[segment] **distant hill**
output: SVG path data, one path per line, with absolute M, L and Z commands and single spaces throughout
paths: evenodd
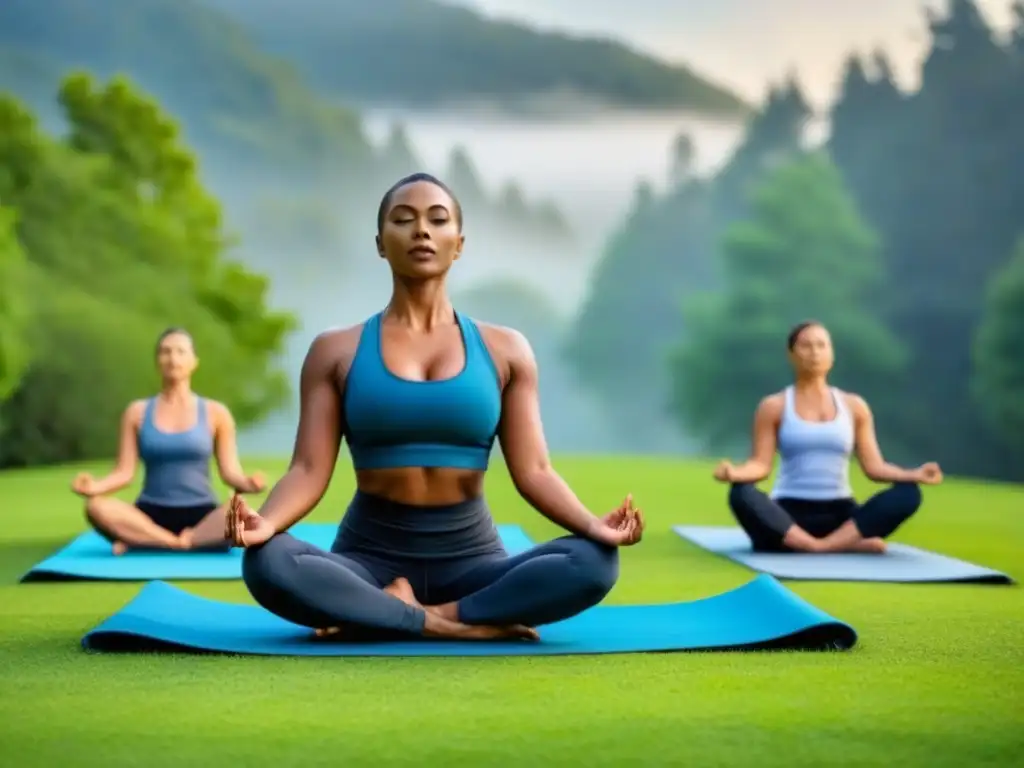
M 485 103 L 525 108 L 540 101 L 556 101 L 563 104 L 594 103 L 625 108 L 683 109 L 715 115 L 741 115 L 748 109 L 740 97 L 684 67 L 670 65 L 612 41 L 535 30 L 525 25 L 488 18 L 476 11 L 430 0 L 203 0 L 241 23 L 264 47 L 294 63 L 316 87 L 354 103 L 430 107 Z
M 276 161 L 295 170 L 322 167 L 329 156 L 348 166 L 367 163 L 371 152 L 356 112 L 324 102 L 285 65 L 267 56 L 231 21 L 192 0 L 104 0 L 101 4 L 71 0 L 3 0 L 0 6 L 0 88 L 12 91 L 45 116 L 55 111 L 53 102 L 60 78 L 71 69 L 84 69 L 103 79 L 122 72 L 152 94 L 182 123 L 190 144 L 203 146 L 210 159 L 227 167 L 256 162 L 262 165 Z
M 340 219 L 350 215 L 359 222 L 374 214 L 366 189 L 382 190 L 402 175 L 425 168 L 399 129 L 384 146 L 373 146 L 365 134 L 359 112 L 320 93 L 283 60 L 263 51 L 242 26 L 225 14 L 197 0 L 0 0 L 0 88 L 16 95 L 39 115 L 49 130 L 61 130 L 61 114 L 56 98 L 61 79 L 72 70 L 85 70 L 101 80 L 122 73 L 157 99 L 182 127 L 187 143 L 200 154 L 204 174 L 231 212 L 247 218 L 250 238 L 255 231 L 283 251 L 298 238 L 312 251 L 326 251 L 323 226 L 309 223 L 331 221 L 331 232 L 346 226 Z M 516 206 L 478 195 L 466 205 L 483 218 L 492 212 L 518 227 L 526 225 L 544 235 L 565 235 L 561 214 L 547 203 L 515 199 Z M 456 155 L 461 162 L 463 180 L 473 189 L 483 186 L 473 175 L 471 158 Z
M 156 99 L 182 128 L 186 142 L 199 156 L 203 181 L 222 204 L 227 228 L 239 238 L 233 256 L 270 278 L 275 305 L 303 311 L 303 323 L 319 328 L 339 322 L 337 312 L 367 313 L 387 298 L 375 294 L 382 284 L 372 236 L 379 196 L 396 178 L 416 170 L 431 170 L 451 179 L 474 226 L 474 246 L 492 257 L 486 269 L 497 269 L 494 254 L 511 242 L 541 254 L 570 258 L 573 236 L 559 210 L 545 201 L 527 200 L 513 182 L 500 193 L 486 193 L 489 180 L 478 178 L 470 156 L 455 147 L 448 168 L 425 167 L 399 125 L 381 146 L 369 142 L 357 112 L 318 93 L 284 63 L 261 50 L 234 21 L 193 0 L 0 0 L 0 92 L 10 92 L 36 114 L 50 134 L 64 132 L 64 115 L 57 99 L 61 81 L 74 70 L 87 71 L 102 82 L 122 73 Z M 287 354 L 296 371 L 309 338 L 295 336 Z M 521 264 L 521 254 L 506 256 L 508 263 Z

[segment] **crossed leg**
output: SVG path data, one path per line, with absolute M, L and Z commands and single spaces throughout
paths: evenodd
M 225 522 L 228 503 L 224 503 L 207 514 L 193 527 L 183 529 L 180 535 L 186 545 L 186 549 L 198 550 L 230 548 L 229 542 L 225 537 Z
M 425 596 L 432 604 L 425 608 L 449 620 L 472 625 L 519 625 L 534 627 L 567 619 L 599 603 L 613 588 L 619 576 L 618 550 L 571 534 L 542 544 L 516 556 L 475 558 L 463 564 L 456 563 L 429 577 Z
M 242 578 L 252 596 L 263 608 L 290 622 L 317 630 L 317 634 L 334 634 L 354 627 L 401 633 L 425 634 L 426 616 L 423 608 L 397 596 L 398 588 L 384 588 L 396 577 L 385 564 L 327 551 L 285 533 L 278 533 L 262 545 L 247 548 L 243 554 Z
M 186 527 L 176 531 L 163 527 L 134 505 L 112 497 L 99 496 L 88 499 L 85 510 L 87 520 L 94 529 L 110 541 L 115 555 L 122 554 L 131 548 L 185 550 L 207 548 L 224 544 L 224 520 L 227 504 L 218 507 L 209 513 L 193 527 Z
M 262 607 L 288 621 L 317 630 L 316 634 L 349 637 L 409 635 L 472 640 L 529 636 L 525 628 L 513 626 L 495 627 L 477 627 L 450 621 L 427 611 L 417 602 L 406 579 L 397 577 L 393 570 L 396 564 L 365 557 L 328 552 L 285 533 L 279 533 L 262 545 L 246 548 L 243 558 L 243 579 L 251 594 Z
M 729 506 L 737 521 L 750 537 L 755 550 L 766 551 L 847 552 L 881 553 L 886 551 L 885 539 L 918 511 L 922 500 L 920 489 L 916 484 L 899 483 L 877 493 L 861 505 L 850 501 L 845 515 L 826 530 L 805 530 L 797 524 L 785 507 L 751 484 L 735 484 L 731 486 L 728 499 Z
M 317 630 L 317 634 L 334 634 L 354 627 L 405 634 L 466 639 L 536 638 L 531 627 L 565 619 L 599 602 L 610 590 L 618 577 L 618 551 L 571 535 L 510 558 L 503 555 L 478 557 L 439 566 L 424 581 L 421 597 L 436 599 L 436 604 L 424 607 L 406 577 L 394 570 L 402 564 L 388 564 L 357 555 L 328 552 L 282 532 L 260 546 L 247 548 L 243 557 L 242 577 L 256 603 L 287 621 Z

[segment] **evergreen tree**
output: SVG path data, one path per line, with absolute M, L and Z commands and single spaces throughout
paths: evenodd
M 909 349 L 915 378 L 905 387 L 892 387 L 881 399 L 890 413 L 885 422 L 914 454 L 934 454 L 949 472 L 973 474 L 990 472 L 1002 449 L 988 440 L 971 392 L 971 347 L 984 305 L 986 287 L 1019 236 L 1024 209 L 1024 171 L 1019 148 L 1024 129 L 1024 71 L 1012 40 L 1007 47 L 999 44 L 973 0 L 951 0 L 943 11 L 929 14 L 931 45 L 923 64 L 919 91 L 901 95 L 892 80 L 890 64 L 879 54 L 871 67 L 848 66 L 843 92 L 833 110 L 829 152 L 841 170 L 861 211 L 880 236 L 887 280 L 868 305 L 889 323 Z
M 447 175 L 446 182 L 460 199 L 467 211 L 478 209 L 486 203 L 487 198 L 482 181 L 465 147 L 456 145 L 451 154 Z
M 663 361 L 666 348 L 678 340 L 680 331 L 678 305 L 688 297 L 714 289 L 719 285 L 718 237 L 729 224 L 746 213 L 748 185 L 760 178 L 771 164 L 799 151 L 811 112 L 796 80 L 772 89 L 761 110 L 751 118 L 738 149 L 712 183 L 693 179 L 657 199 L 648 185 L 641 185 L 624 226 L 612 236 L 591 278 L 591 289 L 569 335 L 566 356 L 581 378 L 581 384 L 615 404 L 616 413 L 622 413 L 623 392 L 645 413 L 631 413 L 622 422 L 623 441 L 635 438 L 638 423 L 663 424 L 669 386 Z
M 986 308 L 974 342 L 974 369 L 973 394 L 992 431 L 1013 451 L 1013 477 L 1024 480 L 1024 238 L 1022 236 L 1013 255 L 1003 268 L 994 275 L 988 288 Z
M 683 310 L 690 333 L 669 358 L 673 379 L 673 404 L 681 423 L 707 441 L 709 447 L 725 448 L 749 436 L 751 413 L 761 397 L 784 386 L 790 377 L 784 342 L 788 329 L 803 319 L 816 318 L 830 328 L 837 351 L 836 381 L 839 385 L 868 395 L 891 382 L 904 363 L 902 349 L 886 328 L 864 308 L 866 297 L 879 286 L 882 271 L 875 236 L 860 217 L 835 167 L 820 152 L 799 157 L 772 172 L 753 192 L 751 218 L 731 225 L 724 238 L 722 252 L 725 284 L 722 292 L 691 303 Z
M 900 216 L 882 222 L 888 242 L 890 289 L 884 311 L 911 350 L 916 379 L 908 392 L 903 428 L 919 452 L 927 450 L 951 471 L 975 474 L 988 472 L 994 447 L 985 442 L 983 426 L 970 394 L 972 340 L 983 309 L 986 287 L 1013 247 L 1024 211 L 1024 200 L 1013 196 L 1023 170 L 1018 161 L 1019 134 L 1014 135 L 1012 117 L 1024 108 L 1024 92 L 1011 88 L 1009 55 L 999 44 L 972 0 L 951 0 L 947 13 L 930 17 L 932 47 L 924 63 L 921 90 L 914 98 L 904 123 L 899 155 L 890 161 L 887 172 L 898 178 L 901 199 L 891 206 Z
M 27 339 L 27 327 L 30 317 L 26 280 L 27 262 L 15 235 L 13 211 L 0 207 L 0 402 L 17 388 L 30 359 L 30 349 Z
M 693 172 L 693 166 L 696 156 L 696 149 L 692 137 L 686 133 L 680 133 L 673 142 L 670 158 L 669 186 L 678 186 L 689 180 Z
M 379 152 L 379 168 L 384 184 L 388 186 L 404 176 L 425 170 L 413 147 L 406 127 L 403 123 L 397 122 L 392 126 L 385 144 Z

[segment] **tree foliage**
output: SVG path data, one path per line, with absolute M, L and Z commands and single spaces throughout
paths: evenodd
M 972 394 L 973 349 L 986 304 L 986 292 L 1024 230 L 1024 165 L 1021 161 L 1020 136 L 1024 134 L 1024 53 L 1013 43 L 1024 29 L 1024 16 L 1006 44 L 998 40 L 974 0 L 948 0 L 946 8 L 928 13 L 930 47 L 922 63 L 920 88 L 910 93 L 899 93 L 884 55 L 862 65 L 863 76 L 851 77 L 832 113 L 833 130 L 827 147 L 843 171 L 854 197 L 883 241 L 888 282 L 866 305 L 881 315 L 908 348 L 913 366 L 911 384 L 885 394 L 890 412 L 889 427 L 902 435 L 916 458 L 926 454 L 940 460 L 948 471 L 987 476 L 1020 476 L 1024 453 L 1011 458 Z
M 995 273 L 988 288 L 986 305 L 982 321 L 978 327 L 973 348 L 975 371 L 973 391 L 979 407 L 993 431 L 1019 454 L 1024 456 L 1024 237 L 1022 237 L 1011 257 L 1002 269 Z
M 27 297 L 27 261 L 14 232 L 14 211 L 0 207 L 0 401 L 7 397 L 18 385 L 30 359 L 30 347 L 27 340 L 27 334 L 30 312 Z
M 723 231 L 748 211 L 747 188 L 763 177 L 773 161 L 799 151 L 802 132 L 811 112 L 795 82 L 773 90 L 763 107 L 751 121 L 735 153 L 714 179 L 689 178 L 658 198 L 647 185 L 639 186 L 633 207 L 622 227 L 612 235 L 591 277 L 590 290 L 568 336 L 565 353 L 584 385 L 603 399 L 618 422 L 624 447 L 645 448 L 646 436 L 665 424 L 672 387 L 665 362 L 666 353 L 689 330 L 680 322 L 679 305 L 722 285 L 717 245 Z
M 0 4 L 0 51 L 13 51 L 32 59 L 45 78 L 19 78 L 19 72 L 25 65 L 0 72 L 0 85 L 8 87 L 39 110 L 59 82 L 69 70 L 86 69 L 102 79 L 125 73 L 160 98 L 168 111 L 188 121 L 191 140 L 214 149 L 216 165 L 228 167 L 257 163 L 282 169 L 291 165 L 309 178 L 330 168 L 365 163 L 371 151 L 356 112 L 321 102 L 286 65 L 267 56 L 233 23 L 199 3 L 170 0 L 115 0 L 91 8 L 85 15 L 74 0 L 17 0 Z
M 1007 400 L 976 394 L 996 390 L 996 363 L 990 358 L 982 375 L 982 323 L 992 324 L 991 287 L 1024 232 L 1024 156 L 1020 151 L 1024 119 L 1024 4 L 1016 3 L 1010 34 L 1000 41 L 973 0 L 950 0 L 928 16 L 929 48 L 922 62 L 920 86 L 908 92 L 898 87 L 884 51 L 848 59 L 821 148 L 832 159 L 857 210 L 876 237 L 880 279 L 855 302 L 838 304 L 860 318 L 870 317 L 900 340 L 907 364 L 902 374 L 880 384 L 872 356 L 858 362 L 852 339 L 840 343 L 837 375 L 843 385 L 869 393 L 889 455 L 898 461 L 938 460 L 949 473 L 1024 480 L 1024 449 L 1006 442 L 1003 421 L 990 411 Z M 812 139 L 807 128 L 807 109 L 793 83 L 774 90 L 750 124 L 736 154 L 711 179 L 688 179 L 661 196 L 647 195 L 609 244 L 595 275 L 568 350 L 584 386 L 600 394 L 614 413 L 622 413 L 623 392 L 649 404 L 644 421 L 634 413 L 617 425 L 623 440 L 648 431 L 671 384 L 664 365 L 666 342 L 683 346 L 689 336 L 739 333 L 727 328 L 698 329 L 693 319 L 727 312 L 727 297 L 737 293 L 724 277 L 739 231 L 729 228 L 750 218 L 748 189 Z M 748 430 L 752 393 L 735 399 L 728 422 Z M 749 275 L 745 287 L 750 305 L 779 289 L 775 278 L 764 278 L 760 289 Z M 754 339 L 758 321 L 733 306 L 734 315 L 718 314 L 723 323 L 745 324 Z M 765 332 L 766 355 L 784 365 L 773 327 Z M 725 414 L 694 414 L 720 420 L 714 430 L 727 433 Z M 819 210 L 821 200 L 807 199 L 792 207 Z M 837 330 L 846 320 L 836 312 L 829 324 Z M 726 231 L 730 231 L 728 248 L 720 248 Z M 692 387 L 699 372 L 689 371 Z M 821 248 L 821 261 L 832 258 Z M 854 338 L 867 338 L 862 327 Z
M 5 178 L 8 204 L 17 212 L 15 235 L 26 257 L 28 287 L 22 295 L 34 302 L 32 326 L 26 337 L 34 356 L 10 397 L 0 408 L 0 465 L 52 462 L 111 453 L 116 447 L 117 416 L 131 398 L 144 396 L 156 385 L 153 354 L 155 337 L 165 326 L 184 325 L 194 336 L 201 361 L 196 384 L 207 396 L 226 401 L 242 426 L 253 423 L 283 402 L 289 387 L 275 362 L 295 324 L 292 316 L 268 308 L 266 279 L 230 259 L 231 238 L 223 226 L 219 204 L 202 186 L 197 162 L 180 138 L 176 124 L 151 98 L 120 77 L 102 86 L 83 74 L 69 75 L 59 94 L 70 130 L 61 141 L 43 134 L 25 108 L 10 99 L 0 100 L 0 119 L 19 128 L 0 142 L 0 166 L 19 169 L 15 179 Z
M 731 226 L 722 240 L 723 287 L 721 291 L 691 302 L 684 308 L 687 338 L 670 357 L 674 386 L 674 407 L 685 425 L 718 449 L 748 436 L 752 409 L 765 394 L 783 387 L 789 375 L 783 342 L 790 327 L 804 319 L 815 318 L 829 326 L 838 352 L 837 377 L 858 389 L 888 385 L 905 361 L 899 344 L 882 324 L 863 309 L 864 300 L 884 282 L 875 236 L 864 223 L 843 186 L 840 175 L 825 155 L 815 153 L 797 158 L 773 171 L 752 191 L 750 217 Z

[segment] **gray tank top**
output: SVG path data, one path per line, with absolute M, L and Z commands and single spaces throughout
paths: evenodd
M 138 452 L 145 469 L 144 483 L 138 501 L 161 506 L 181 508 L 217 504 L 210 480 L 210 462 L 213 451 L 213 441 L 208 422 L 206 401 L 197 397 L 197 419 L 194 427 L 180 432 L 164 432 L 157 428 L 153 421 L 155 398 L 148 400 L 137 438 Z
M 853 495 L 849 479 L 850 456 L 854 445 L 854 432 L 853 419 L 840 392 L 833 388 L 829 388 L 837 409 L 836 418 L 827 422 L 812 422 L 800 418 L 795 409 L 793 386 L 785 390 L 785 406 L 777 437 L 777 445 L 781 460 L 779 471 L 770 497 L 815 500 L 850 499 Z

